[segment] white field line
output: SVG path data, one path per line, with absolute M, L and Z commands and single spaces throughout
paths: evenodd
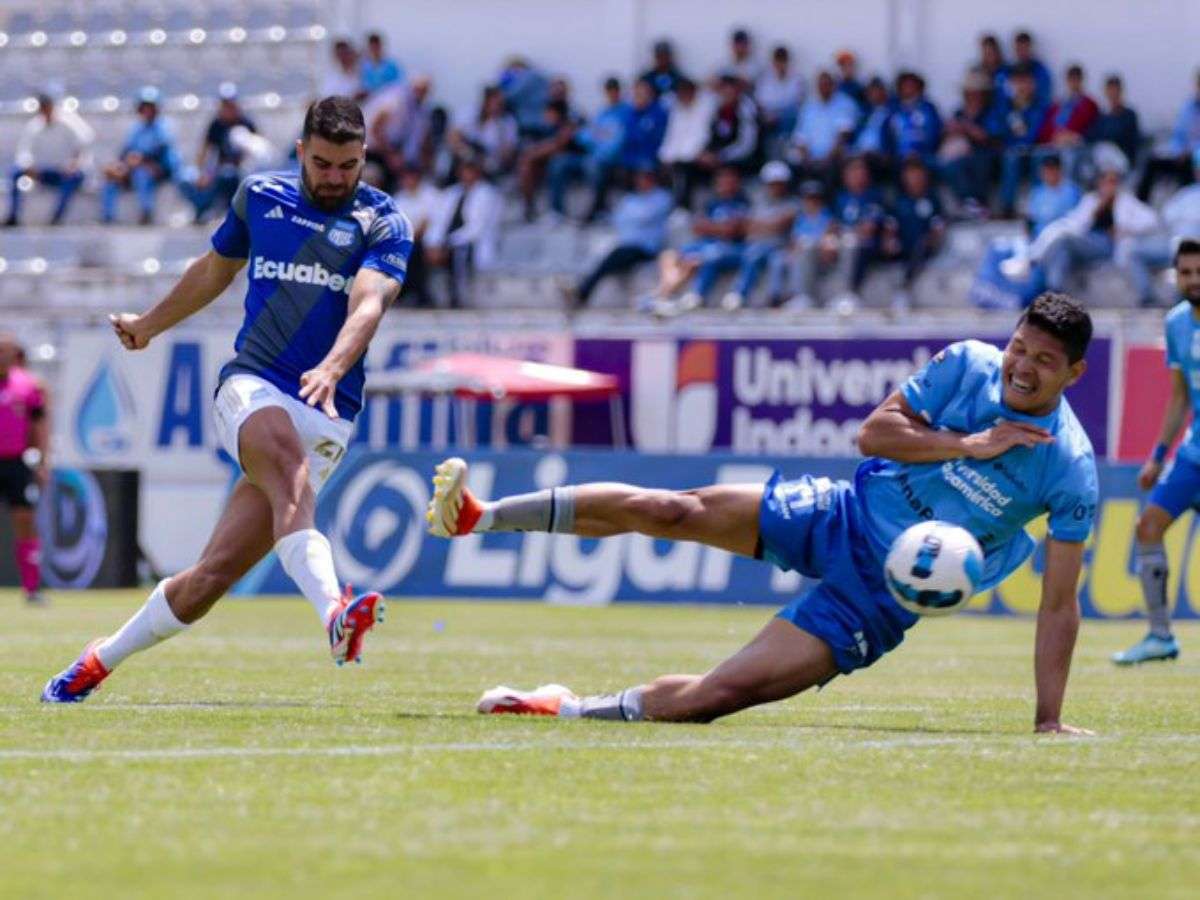
M 524 740 L 301 747 L 246 747 L 236 746 L 103 749 L 93 750 L 0 748 L 0 760 L 21 759 L 84 762 L 114 760 L 141 761 L 183 759 L 277 757 L 368 757 L 406 755 L 418 753 L 459 753 L 531 751 L 667 751 L 681 749 L 718 749 L 741 748 L 803 751 L 813 749 L 813 743 L 800 737 L 793 741 L 713 738 L 631 742 Z M 888 749 L 897 747 L 1000 744 L 1023 743 L 1033 735 L 915 735 L 842 742 L 840 749 Z M 1041 747 L 1065 747 L 1115 742 L 1118 737 L 1095 736 L 1081 739 L 1036 738 Z M 1139 745 L 1162 743 L 1200 744 L 1200 735 L 1135 736 Z

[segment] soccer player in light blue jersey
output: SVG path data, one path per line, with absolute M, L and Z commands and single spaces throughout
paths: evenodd
M 41 699 L 48 702 L 80 702 L 127 657 L 178 633 L 203 616 L 223 594 L 273 547 L 286 571 L 320 615 L 335 663 L 360 660 L 364 635 L 382 616 L 383 600 L 376 592 L 352 597 L 338 585 L 329 541 L 314 528 L 315 495 L 345 454 L 361 404 L 364 380 L 363 355 L 386 309 L 400 292 L 412 243 L 411 226 L 387 195 L 359 182 L 365 158 L 365 128 L 361 111 L 348 97 L 327 97 L 309 107 L 298 145 L 299 171 L 256 174 L 241 183 L 208 253 L 194 261 L 166 297 L 146 313 L 111 315 L 113 329 L 125 349 L 136 350 L 218 298 L 244 266 L 249 269 L 244 323 L 235 340 L 235 358 L 221 370 L 215 401 L 216 430 L 221 443 L 243 470 L 211 538 L 196 565 L 159 583 L 143 607 L 115 634 L 92 642 L 74 663 L 47 683 Z
M 1042 294 L 1022 316 L 1004 351 L 976 340 L 951 344 L 877 407 L 862 426 L 858 443 L 868 458 L 859 466 L 853 483 L 809 476 L 787 482 L 778 474 L 763 484 L 721 485 L 680 492 L 602 483 L 551 489 L 485 503 L 471 495 L 465 484 L 466 464 L 452 459 L 438 466 L 428 517 L 432 533 L 448 537 L 483 531 L 554 531 L 596 538 L 633 531 L 658 538 L 696 541 L 798 571 L 820 583 L 781 611 L 746 647 L 704 675 L 669 675 L 615 694 L 579 697 L 558 684 L 523 692 L 502 686 L 483 694 L 479 712 L 512 712 L 623 720 L 708 721 L 753 705 L 779 700 L 869 665 L 897 646 L 917 618 L 894 602 L 884 583 L 883 561 L 894 537 L 911 525 L 931 518 L 962 525 L 978 539 L 986 555 L 981 589 L 997 585 L 1035 549 L 1023 526 L 1042 513 L 1049 513 L 1049 531 L 1035 644 L 1036 730 L 1079 733 L 1059 718 L 1080 617 L 1076 587 L 1097 504 L 1097 475 L 1091 444 L 1062 392 L 1082 376 L 1093 325 L 1080 304 L 1062 294 Z
M 1153 491 L 1138 521 L 1136 532 L 1136 566 L 1149 619 L 1149 632 L 1141 641 L 1111 657 L 1117 665 L 1131 665 L 1149 661 L 1178 658 L 1180 648 L 1171 630 L 1168 594 L 1168 565 L 1163 542 L 1165 532 L 1183 512 L 1200 504 L 1200 430 L 1194 422 L 1174 458 L 1174 463 L 1163 472 L 1169 449 L 1181 432 L 1190 410 L 1194 421 L 1200 414 L 1200 240 L 1184 239 L 1178 244 L 1174 259 L 1176 287 L 1184 299 L 1169 311 L 1165 324 L 1167 366 L 1171 372 L 1172 389 L 1156 446 L 1137 476 L 1140 489 Z

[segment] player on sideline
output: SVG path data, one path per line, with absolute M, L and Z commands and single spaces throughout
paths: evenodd
M 696 541 L 822 579 L 819 585 L 780 611 L 747 646 L 703 675 L 670 675 L 609 695 L 579 697 L 558 684 L 528 692 L 501 686 L 483 693 L 477 710 L 605 719 L 706 722 L 760 703 L 776 701 L 869 665 L 899 644 L 917 618 L 894 602 L 883 583 L 882 560 L 895 536 L 922 519 L 946 520 L 968 528 L 986 551 L 982 589 L 997 584 L 1029 555 L 1034 545 L 1022 526 L 1048 510 L 1050 526 L 1035 643 L 1036 731 L 1082 733 L 1059 719 L 1080 615 L 1075 587 L 1097 503 L 1097 477 L 1091 444 L 1062 393 L 1082 376 L 1093 325 L 1080 304 L 1061 294 L 1042 294 L 1022 316 L 1004 351 L 974 340 L 951 344 L 877 407 L 862 426 L 858 444 L 866 456 L 852 483 L 809 476 L 786 482 L 777 473 L 765 484 L 719 485 L 681 492 L 605 483 L 556 488 L 482 504 L 465 487 L 466 464 L 455 458 L 439 465 L 428 516 L 433 534 L 453 537 L 474 531 L 553 531 L 598 538 L 632 531 L 659 538 Z
M 1155 449 L 1138 474 L 1138 487 L 1152 492 L 1136 526 L 1136 566 L 1149 619 L 1149 632 L 1140 642 L 1112 656 L 1113 663 L 1124 665 L 1177 658 L 1181 649 L 1171 630 L 1169 604 L 1167 596 L 1168 564 L 1163 542 L 1165 532 L 1184 511 L 1200 502 L 1200 431 L 1194 423 L 1178 450 L 1173 465 L 1163 474 L 1167 453 L 1184 426 L 1190 406 L 1194 417 L 1200 414 L 1200 240 L 1184 239 L 1177 246 L 1173 262 L 1177 289 L 1184 299 L 1169 311 L 1165 320 L 1166 358 L 1171 374 L 1172 388 Z
M 328 97 L 309 106 L 297 148 L 301 171 L 253 175 L 242 182 L 207 254 L 192 263 L 168 296 L 146 313 L 111 315 L 113 328 L 124 347 L 134 351 L 216 299 L 250 260 L 245 321 L 235 341 L 236 357 L 221 370 L 215 402 L 216 434 L 243 472 L 198 563 L 158 584 L 143 607 L 114 635 L 90 643 L 74 664 L 48 682 L 41 697 L 45 702 L 81 701 L 128 656 L 175 635 L 206 614 L 224 592 L 274 546 L 284 568 L 321 617 L 335 662 L 359 661 L 364 634 L 382 617 L 383 600 L 376 592 L 352 598 L 338 586 L 329 541 L 314 528 L 315 494 L 342 459 L 361 405 L 364 379 L 363 354 L 385 310 L 400 292 L 412 243 L 411 226 L 386 194 L 359 183 L 365 156 L 365 129 L 361 109 L 346 97 Z
M 40 606 L 47 602 L 40 589 L 40 547 L 34 512 L 41 491 L 45 488 L 49 473 L 48 450 L 48 421 L 44 389 L 39 380 L 24 368 L 22 350 L 14 335 L 0 332 L 0 499 L 8 505 L 14 536 L 14 551 L 27 606 Z

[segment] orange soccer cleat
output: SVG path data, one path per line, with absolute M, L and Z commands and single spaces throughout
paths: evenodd
M 565 700 L 578 701 L 578 697 L 567 687 L 556 684 L 541 685 L 533 691 L 523 691 L 504 686 L 499 686 L 485 692 L 477 703 L 477 711 L 482 714 L 501 713 L 553 716 L 558 716 Z
M 428 505 L 426 515 L 429 531 L 432 535 L 449 538 L 469 534 L 484 512 L 482 502 L 473 496 L 465 484 L 468 464 L 460 458 L 455 457 L 446 460 L 436 466 L 433 482 L 433 495 Z

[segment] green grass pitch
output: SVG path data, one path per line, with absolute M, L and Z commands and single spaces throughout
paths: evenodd
M 879 665 L 805 696 L 702 726 L 606 723 L 477 716 L 472 707 L 480 691 L 500 681 L 526 687 L 555 679 L 583 691 L 618 688 L 666 672 L 703 670 L 745 642 L 771 613 L 768 609 L 628 606 L 584 610 L 527 604 L 392 602 L 388 621 L 369 639 L 364 667 L 334 668 L 312 610 L 299 600 L 226 601 L 191 632 L 130 661 L 84 705 L 50 708 L 35 702 L 43 683 L 92 637 L 113 630 L 142 599 L 141 592 L 59 594 L 50 610 L 24 610 L 16 592 L 4 591 L 0 667 L 0 897 L 688 897 L 1196 897 L 1200 864 L 1200 627 L 1180 627 L 1184 654 L 1178 662 L 1117 671 L 1106 655 L 1140 636 L 1142 623 L 1084 624 L 1068 696 L 1066 720 L 1098 730 L 1092 739 L 1032 735 L 1032 621 L 964 616 L 923 623 Z

